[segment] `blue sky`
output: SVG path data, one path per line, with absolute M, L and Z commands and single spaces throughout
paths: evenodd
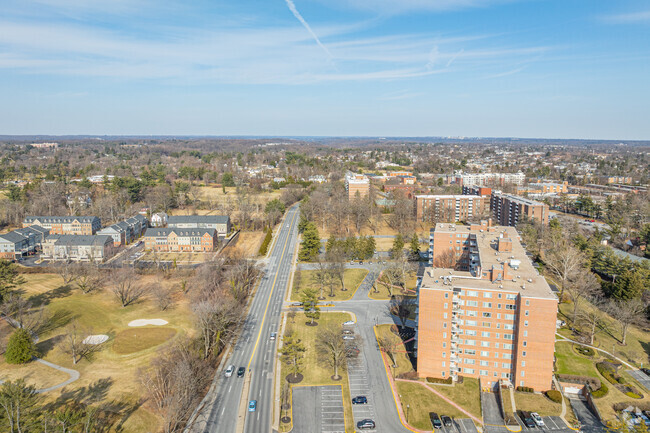
M 447 136 L 505 136 L 565 138 L 650 139 L 650 1 L 641 0 L 117 0 L 2 0 L 0 19 L 0 134 L 141 134 Z

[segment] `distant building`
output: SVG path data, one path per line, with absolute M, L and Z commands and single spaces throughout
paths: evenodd
M 478 216 L 489 217 L 489 211 L 490 201 L 488 197 L 465 195 L 416 195 L 416 220 L 422 222 L 450 222 L 465 221 Z
M 517 187 L 517 195 L 526 194 L 537 194 L 541 195 L 550 194 L 564 194 L 568 193 L 568 182 L 564 181 L 566 182 L 560 183 L 552 183 L 546 182 L 532 183 L 522 187 Z
M 129 233 L 130 229 L 127 223 L 123 221 L 109 226 L 102 229 L 97 232 L 97 235 L 103 235 L 110 236 L 113 240 L 114 246 L 117 247 L 125 245 L 129 242 Z
M 164 227 L 167 225 L 168 215 L 164 212 L 160 212 L 153 214 L 151 217 L 151 226 L 154 227 Z
M 46 229 L 35 225 L 28 227 L 19 229 L 6 233 L 0 235 L 0 258 L 12 260 L 21 260 L 23 256 L 33 253 L 40 247 L 44 239 L 50 232 Z
M 60 144 L 51 142 L 52 143 L 31 143 L 30 146 L 41 149 L 51 149 L 56 150 Z
M 226 215 L 180 215 L 176 216 L 169 216 L 167 220 L 167 228 L 184 228 L 214 229 L 217 231 L 218 235 L 223 237 L 227 236 L 231 229 L 230 217 Z
M 539 275 L 528 258 L 513 227 L 494 227 L 488 222 L 467 226 L 459 226 L 455 224 L 438 224 L 431 230 L 430 255 L 433 265 L 426 268 L 419 287 L 416 337 L 417 371 L 419 376 L 457 380 L 460 376 L 479 378 L 483 387 L 494 388 L 502 379 L 514 386 L 530 387 L 538 392 L 551 389 L 553 377 L 554 349 L 558 300 L 545 279 Z
M 391 177 L 387 180 L 383 187 L 385 192 L 397 191 L 401 191 L 409 198 L 413 198 L 416 188 L 416 178 L 413 176 L 400 175 Z
M 617 183 L 622 184 L 631 184 L 633 181 L 631 177 L 627 176 L 600 176 L 599 179 L 601 183 L 606 184 L 613 184 Z
M 217 232 L 214 228 L 171 228 L 150 228 L 146 230 L 144 237 L 145 249 L 161 252 L 211 252 L 216 249 L 218 237 Z
M 60 235 L 54 234 L 48 236 L 42 244 L 42 251 L 41 258 L 45 260 L 62 261 L 77 261 L 96 262 L 101 263 L 113 256 L 116 251 L 112 236 L 96 235 Z
M 523 185 L 525 181 L 525 177 L 524 173 L 521 172 L 517 173 L 459 173 L 454 175 L 454 182 L 462 186 L 467 185 L 477 185 L 481 186 L 496 185 L 500 185 L 502 186 L 506 184 Z
M 348 194 L 348 199 L 355 199 L 357 192 L 362 197 L 369 195 L 370 183 L 368 177 L 363 174 L 359 174 L 348 172 L 345 177 L 345 187 Z
M 99 218 L 94 216 L 26 216 L 23 222 L 23 227 L 28 227 L 32 225 L 37 225 L 50 230 L 50 234 L 79 235 L 92 235 L 101 229 L 101 222 Z
M 307 179 L 311 182 L 318 183 L 320 183 L 318 184 L 326 182 L 326 177 L 322 175 L 313 175 L 315 176 L 311 176 Z
M 462 190 L 462 195 L 472 195 L 486 197 L 490 197 L 492 193 L 492 189 L 488 187 L 483 187 L 476 185 L 463 185 Z
M 493 216 L 498 224 L 505 226 L 515 226 L 525 217 L 545 225 L 549 223 L 549 208 L 547 204 L 521 197 L 497 192 L 492 192 L 490 207 Z

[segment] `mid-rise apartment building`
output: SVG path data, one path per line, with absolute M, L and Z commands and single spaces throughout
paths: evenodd
M 231 224 L 230 217 L 226 215 L 179 215 L 175 216 L 168 216 L 167 221 L 167 227 L 170 228 L 193 229 L 215 229 L 218 235 L 223 237 L 227 236 L 231 229 Z
M 420 377 L 451 378 L 456 381 L 459 376 L 480 378 L 482 386 L 493 387 L 502 379 L 508 380 L 515 386 L 526 386 L 541 392 L 550 389 L 552 380 L 556 321 L 558 300 L 545 279 L 539 275 L 528 258 L 513 227 L 495 226 L 485 221 L 480 224 L 461 226 L 453 224 L 438 224 L 431 230 L 430 249 L 431 262 L 436 263 L 446 256 L 446 266 L 440 267 L 435 265 L 426 268 L 419 287 L 416 339 L 417 370 Z
M 348 172 L 345 177 L 345 187 L 348 194 L 348 199 L 354 199 L 358 193 L 360 197 L 364 197 L 369 194 L 370 186 L 370 182 L 367 176 L 360 174 Z
M 489 216 L 489 212 L 490 202 L 489 197 L 485 197 L 469 195 L 416 195 L 416 215 L 417 221 L 425 222 L 430 221 L 436 222 L 440 221 L 447 222 L 466 221 L 479 215 Z
M 26 216 L 23 222 L 23 228 L 35 225 L 48 229 L 51 234 L 76 235 L 94 235 L 97 231 L 101 229 L 101 222 L 99 218 L 95 216 Z
M 492 192 L 490 207 L 493 217 L 498 224 L 506 226 L 515 226 L 525 217 L 531 220 L 537 221 L 542 224 L 548 224 L 549 220 L 549 208 L 547 204 L 518 196 L 496 192 Z
M 568 182 L 564 181 L 566 182 L 560 183 L 541 182 L 528 184 L 528 185 L 523 187 L 517 188 L 517 194 L 559 194 L 564 194 L 568 193 Z
M 80 261 L 101 263 L 113 256 L 116 251 L 112 236 L 98 235 L 64 235 L 52 234 L 47 237 L 42 245 L 42 251 L 41 258 L 45 260 L 64 261 Z
M 150 228 L 146 230 L 144 237 L 145 249 L 162 252 L 211 252 L 216 249 L 218 238 L 218 232 L 213 228 L 193 228 L 185 229 L 184 228 Z
M 43 241 L 49 234 L 49 230 L 39 226 L 33 225 L 33 226 L 17 229 L 0 235 L 0 258 L 12 260 L 21 260 L 23 256 L 33 253 L 40 247 Z
M 525 181 L 525 177 L 524 173 L 521 172 L 517 173 L 459 173 L 454 175 L 454 182 L 462 186 L 467 185 L 477 185 L 481 186 L 513 184 L 516 185 L 523 185 Z
M 492 189 L 488 187 L 484 187 L 476 185 L 462 185 L 462 195 L 473 195 L 485 197 L 490 197 L 492 193 Z

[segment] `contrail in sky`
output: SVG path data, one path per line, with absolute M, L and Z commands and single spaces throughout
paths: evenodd
M 297 9 L 293 1 L 294 0 L 285 0 L 287 5 L 293 14 L 302 24 L 311 35 L 315 41 L 325 52 L 328 56 L 331 61 L 333 57 L 329 51 L 322 43 L 310 26 L 302 16 Z

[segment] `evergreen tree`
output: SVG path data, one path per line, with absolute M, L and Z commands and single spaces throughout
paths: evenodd
M 299 253 L 299 260 L 304 261 L 309 261 L 318 255 L 321 245 L 320 240 L 320 236 L 317 227 L 310 221 L 305 228 L 303 232 L 302 237 L 301 247 Z
M 281 361 L 285 363 L 295 378 L 301 373 L 302 367 L 302 363 L 306 349 L 304 345 L 298 337 L 294 330 L 286 334 L 283 338 L 283 345 L 280 350 L 281 356 Z
M 5 354 L 5 359 L 8 364 L 22 364 L 30 361 L 32 357 L 37 355 L 36 347 L 29 332 L 25 329 L 19 328 L 12 335 L 9 340 Z
M 410 250 L 411 260 L 416 261 L 420 260 L 420 243 L 417 234 L 413 234 L 413 235 L 410 242 Z
M 315 320 L 318 320 L 320 316 L 320 312 L 318 296 L 316 291 L 312 289 L 304 289 L 301 295 L 301 299 L 305 316 L 311 320 L 310 324 L 313 325 Z
M 626 300 L 639 299 L 646 288 L 646 283 L 640 271 L 636 270 L 627 270 L 615 280 L 612 296 L 617 299 L 622 300 Z
M 403 251 L 405 244 L 402 234 L 398 234 L 395 238 L 393 244 L 393 245 L 390 251 L 392 257 L 396 258 L 400 256 L 400 255 Z
M 332 235 L 328 238 L 328 240 L 326 246 L 326 252 L 328 252 L 328 253 L 336 246 L 338 242 L 336 238 Z
M 16 265 L 4 259 L 0 259 L 0 302 L 4 301 L 3 300 L 12 290 L 25 282 L 24 278 L 19 274 L 18 275 L 18 270 Z
M 376 249 L 376 242 L 374 237 L 370 235 L 366 236 L 363 243 L 364 243 L 365 258 L 368 259 L 372 258 L 374 256 Z

